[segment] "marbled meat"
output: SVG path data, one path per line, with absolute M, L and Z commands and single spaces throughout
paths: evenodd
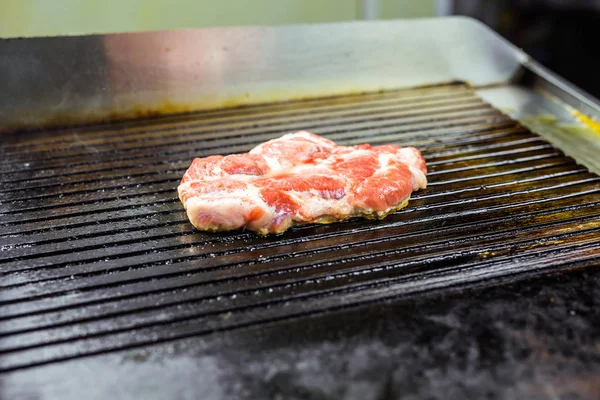
M 381 218 L 407 205 L 411 192 L 427 187 L 427 167 L 421 154 L 416 148 L 391 145 L 372 146 L 368 144 L 352 146 L 339 146 L 332 141 L 305 131 L 300 131 L 260 144 L 247 153 L 224 156 L 218 155 L 194 159 L 178 187 L 179 197 L 185 208 L 190 221 L 197 229 L 205 231 L 224 231 L 246 228 L 259 234 L 282 233 L 296 223 L 332 223 L 352 217 Z

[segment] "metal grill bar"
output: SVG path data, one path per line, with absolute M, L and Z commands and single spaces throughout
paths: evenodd
M 65 232 L 61 235 L 57 235 L 55 231 L 41 235 L 31 235 L 26 237 L 22 237 L 15 235 L 8 236 L 5 241 L 5 246 L 11 245 L 15 248 L 33 249 L 31 245 L 35 245 L 35 249 L 29 251 L 41 256 L 43 245 L 50 244 L 64 244 L 64 238 L 71 238 L 68 247 L 72 249 L 79 246 L 72 242 L 75 239 L 101 237 L 105 236 L 107 232 L 101 229 L 94 228 L 92 232 L 78 235 L 74 235 L 72 230 Z M 496 187 L 555 178 L 575 175 L 587 171 L 583 168 L 565 171 L 561 168 L 550 168 L 543 171 L 543 174 L 531 174 L 531 177 L 525 176 L 521 177 L 518 182 L 507 182 L 503 181 L 504 176 L 485 179 L 486 187 Z M 172 215 L 172 220 L 152 224 L 144 223 L 141 227 L 135 226 L 131 227 L 130 221 L 120 229 L 115 229 L 120 225 L 111 224 L 109 233 L 126 232 L 135 232 L 143 229 L 145 235 L 150 233 L 145 231 L 152 228 L 160 228 L 166 225 L 178 225 L 183 224 L 183 226 L 171 228 L 175 230 L 184 229 L 189 226 L 188 219 L 180 215 Z M 452 193 L 457 193 L 457 190 L 464 191 L 478 191 L 480 187 L 464 187 L 464 182 L 455 182 L 452 190 L 441 190 L 440 192 L 419 196 L 420 199 L 430 197 L 445 195 Z M 53 246 L 51 248 L 55 250 L 61 247 Z
M 106 244 L 105 238 L 101 236 L 99 244 L 95 246 L 85 245 L 78 245 L 71 240 L 65 244 L 64 248 L 61 252 L 61 247 L 54 244 L 47 246 L 48 252 L 46 254 L 44 245 L 30 246 L 21 246 L 14 248 L 5 250 L 0 256 L 0 263 L 7 265 L 8 262 L 34 258 L 41 259 L 41 257 L 47 254 L 57 253 L 59 254 L 72 252 L 74 250 L 82 250 L 86 247 L 97 248 L 104 247 Z M 598 178 L 593 176 L 586 172 L 572 173 L 570 171 L 557 174 L 550 174 L 546 178 L 551 179 L 554 184 L 568 184 L 592 182 L 598 182 Z M 461 192 L 452 191 L 447 193 L 441 193 L 440 196 L 454 196 L 460 198 L 457 200 L 450 200 L 442 206 L 446 207 L 453 204 L 460 204 L 466 202 L 480 201 L 486 198 L 479 197 L 474 199 L 472 193 L 479 191 L 478 186 Z M 529 191 L 547 190 L 544 188 L 539 188 L 540 181 L 545 179 L 541 177 L 536 178 L 525 179 L 517 184 L 520 190 L 511 194 L 512 195 L 525 191 L 529 187 L 534 187 Z M 485 186 L 490 188 L 490 195 L 496 199 L 501 196 L 505 196 L 507 183 L 499 184 L 492 184 Z M 419 200 L 437 197 L 432 200 L 437 202 L 439 196 L 423 197 L 414 198 L 414 204 L 419 204 Z M 128 241 L 134 241 L 142 238 L 131 237 L 134 235 L 130 234 L 125 234 Z M 182 232 L 191 232 L 191 229 L 186 229 L 189 224 L 185 224 L 181 226 Z M 439 207 L 439 204 L 433 204 L 428 208 Z M 120 241 L 116 238 L 112 242 L 116 244 Z M 56 262 L 49 265 L 57 266 Z M 168 229 L 173 232 L 173 227 Z M 34 267 L 30 263 L 29 268 Z
M 31 154 L 13 162 L 31 166 L 31 160 L 42 158 L 48 162 L 33 163 L 35 167 L 48 168 L 54 166 L 60 166 L 65 164 L 65 160 L 69 160 L 74 163 L 81 162 L 91 154 L 99 158 L 107 156 L 112 160 L 116 155 L 131 156 L 139 151 L 147 151 L 139 155 L 152 155 L 165 146 L 174 144 L 198 146 L 198 142 L 202 141 L 202 149 L 209 152 L 216 149 L 226 149 L 233 152 L 248 148 L 270 138 L 284 134 L 299 129 L 302 125 L 280 128 L 263 135 L 257 135 L 253 141 L 239 140 L 236 136 L 232 139 L 223 139 L 224 143 L 211 146 L 206 144 L 204 134 L 198 134 L 189 138 L 178 137 L 167 141 L 162 140 L 144 141 L 143 144 L 117 145 L 100 147 L 94 146 L 88 146 L 82 149 L 64 149 L 59 156 L 54 153 L 50 155 L 43 152 Z M 379 133 L 385 133 L 384 128 L 396 133 L 409 133 L 417 129 L 454 127 L 458 124 L 484 122 L 488 121 L 494 114 L 492 110 L 485 110 L 476 112 L 450 113 L 440 116 L 433 122 L 430 117 L 420 117 L 403 126 L 399 125 L 403 117 L 378 121 L 377 120 L 364 122 L 359 126 L 353 124 L 337 125 L 329 127 L 315 124 L 311 130 L 323 135 L 328 134 L 334 139 L 349 139 L 345 137 L 349 132 L 359 138 L 377 128 Z M 238 131 L 237 136 L 254 134 L 253 130 Z M 496 116 L 499 122 L 505 121 L 506 117 Z
M 511 274 L 600 263 L 600 179 L 540 138 L 481 101 L 464 85 L 451 86 L 264 105 L 41 132 L 9 135 L 2 144 L 0 170 L 0 372 L 251 325 L 350 306 L 409 293 Z M 418 146 L 428 160 L 430 186 L 414 195 L 408 207 L 381 221 L 354 220 L 326 226 L 302 226 L 278 237 L 261 238 L 246 232 L 214 234 L 195 232 L 177 200 L 176 185 L 192 157 L 245 151 L 263 141 L 297 129 L 308 129 L 344 144 L 369 143 L 395 143 Z
M 164 267 L 164 265 L 157 265 L 150 271 L 140 271 L 136 269 L 118 270 L 109 275 L 88 272 L 77 275 L 62 275 L 52 278 L 50 273 L 46 275 L 44 281 L 53 281 L 40 285 L 30 286 L 26 298 L 20 289 L 12 290 L 12 300 L 9 292 L 5 293 L 4 301 L 30 300 L 36 297 L 53 296 L 70 292 L 74 290 L 83 290 L 110 285 L 119 285 L 125 282 L 138 282 L 142 279 L 150 280 L 156 278 L 163 278 L 173 275 L 179 275 L 196 271 L 201 272 L 209 270 L 228 268 L 233 266 L 229 263 L 223 264 L 224 260 L 220 259 L 200 268 L 189 262 L 195 259 L 183 259 L 176 262 L 173 267 Z M 394 235 L 394 239 L 402 237 L 402 241 L 411 242 L 403 233 L 402 226 L 368 235 L 376 239 L 365 240 L 359 235 L 354 235 L 342 248 L 347 249 L 353 249 L 357 252 L 362 251 L 362 247 L 369 246 L 372 241 L 377 244 L 387 239 L 387 235 Z M 298 256 L 312 252 L 317 252 L 323 257 L 338 257 L 334 252 L 340 249 L 339 243 L 333 246 L 329 245 L 332 239 L 328 237 L 311 243 L 310 247 L 297 252 Z M 282 248 L 265 247 L 258 247 L 253 251 L 260 251 L 262 261 L 267 262 L 282 260 L 287 260 L 288 256 L 281 256 L 276 252 Z M 594 218 L 594 209 L 598 203 L 581 205 L 581 210 L 568 210 L 573 214 L 582 218 Z M 216 258 L 220 256 L 243 253 L 243 249 L 237 249 L 232 251 L 218 251 L 212 254 Z M 446 232 L 446 229 L 435 229 L 436 221 L 428 224 L 434 233 L 441 232 Z M 515 223 L 510 218 L 509 221 L 495 221 L 495 229 L 500 229 L 501 223 Z M 240 262 L 234 264 L 237 268 L 243 264 L 254 265 Z M 422 236 L 420 232 L 415 236 L 420 240 Z M 486 224 L 482 224 L 482 230 L 485 230 Z M 548 218 L 555 218 L 554 213 Z M 526 214 L 523 219 L 531 217 Z M 546 220 L 541 215 L 539 219 Z M 100 278 L 90 278 L 96 275 Z M 76 279 L 86 277 L 90 279 Z M 433 242 L 428 244 L 433 247 Z M 442 241 L 440 245 L 446 243 Z
M 458 125 L 454 124 L 452 128 L 440 129 L 437 127 L 430 129 L 423 129 L 425 125 L 414 126 L 415 130 L 418 130 L 420 134 L 415 137 L 410 135 L 411 130 L 406 128 L 398 133 L 397 129 L 382 129 L 378 132 L 373 132 L 373 129 L 352 132 L 358 139 L 364 135 L 370 135 L 378 134 L 381 138 L 381 140 L 385 140 L 384 132 L 391 132 L 391 136 L 396 136 L 404 131 L 408 132 L 407 140 L 424 141 L 427 143 L 427 134 L 446 134 L 446 138 L 450 141 L 471 140 L 482 140 L 486 138 L 483 132 L 498 128 L 515 124 L 510 121 L 501 121 L 494 123 L 483 121 L 479 124 L 476 122 L 466 125 Z M 120 156 L 116 162 L 121 164 L 115 166 L 119 167 L 126 161 L 135 160 L 140 163 L 147 162 L 148 165 L 163 164 L 171 158 L 167 156 L 179 155 L 193 151 L 206 152 L 206 148 L 199 146 L 197 142 L 180 145 L 176 145 L 170 144 L 166 151 L 163 147 L 157 151 L 153 149 L 147 152 L 140 152 L 133 156 Z M 77 162 L 71 162 L 67 163 L 58 161 L 55 165 L 46 165 L 42 167 L 35 167 L 30 162 L 13 165 L 14 174 L 21 172 L 17 167 L 27 169 L 28 176 L 35 175 L 30 172 L 40 170 L 45 171 L 58 165 L 63 172 L 65 167 L 71 168 L 83 165 L 87 166 L 102 162 L 103 166 L 108 163 L 101 160 L 89 160 L 89 157 L 81 157 Z M 473 138 L 465 137 L 464 133 L 476 131 L 481 133 L 481 137 Z M 6 176 L 14 176 L 9 169 Z M 50 177 L 57 172 L 53 170 L 50 170 Z M 160 156 L 160 161 L 157 161 L 157 155 Z M 113 162 L 113 158 L 108 162 Z M 178 160 L 179 156 L 174 158 Z
M 459 98 L 451 102 L 426 104 L 421 107 L 412 104 L 407 107 L 402 105 L 372 106 L 364 109 L 353 107 L 348 110 L 330 112 L 316 111 L 297 117 L 286 115 L 262 119 L 257 123 L 251 123 L 245 119 L 239 123 L 231 123 L 231 121 L 216 125 L 192 124 L 157 127 L 139 132 L 120 132 L 119 136 L 111 138 L 103 134 L 100 138 L 75 135 L 71 142 L 65 142 L 54 144 L 39 144 L 35 148 L 40 148 L 48 153 L 65 150 L 65 143 L 69 149 L 85 149 L 90 146 L 100 146 L 114 144 L 115 139 L 121 149 L 126 148 L 128 144 L 134 144 L 141 141 L 156 140 L 160 141 L 173 136 L 184 137 L 204 132 L 206 141 L 223 139 L 243 133 L 265 133 L 268 129 L 305 123 L 308 119 L 313 123 L 326 127 L 341 123 L 351 122 L 354 116 L 366 121 L 373 118 L 386 119 L 406 117 L 406 122 L 419 121 L 422 115 L 427 114 L 429 110 L 436 109 L 439 114 L 443 114 L 446 109 L 458 111 L 472 107 L 478 107 L 484 110 L 489 106 L 479 103 L 474 98 L 463 100 Z M 15 157 L 19 156 L 19 151 L 11 152 L 9 147 L 5 152 Z
M 526 146 L 506 146 L 510 149 L 498 152 L 478 153 L 471 153 L 460 158 L 456 158 L 452 160 L 431 161 L 431 174 L 436 174 L 438 169 L 437 166 L 452 163 L 456 165 L 465 165 L 460 163 L 461 161 L 490 159 L 490 157 L 508 155 L 512 156 L 517 155 L 522 159 L 521 154 L 526 152 L 528 156 L 540 154 L 544 155 L 551 154 L 557 154 L 551 146 L 546 143 L 537 143 L 537 144 Z M 13 209 L 0 216 L 0 221 L 7 223 L 15 223 L 23 219 L 18 215 L 27 215 L 30 219 L 34 219 L 36 214 L 20 209 L 19 210 Z M 454 172 L 457 168 L 444 171 L 443 173 Z M 169 183 L 177 183 L 176 178 Z M 461 170 L 465 171 L 467 169 L 458 166 Z M 43 211 L 37 214 L 46 215 Z M 104 191 L 104 187 L 98 190 Z M 182 169 L 181 174 L 186 170 Z M 433 157 L 431 159 L 439 159 Z M 135 185 L 136 189 L 139 186 Z M 477 165 L 481 166 L 481 163 Z M 132 195 L 130 198 L 134 198 Z
M 42 169 L 31 175 L 31 171 L 23 172 L 6 173 L 2 178 L 2 182 L 6 183 L 17 182 L 22 182 L 23 177 L 30 181 L 45 180 L 51 177 L 57 177 L 70 176 L 84 173 L 88 174 L 109 171 L 126 170 L 124 173 L 127 174 L 127 169 L 142 166 L 164 165 L 166 161 L 179 161 L 171 154 L 158 162 L 152 157 L 124 162 L 123 160 L 106 162 L 97 164 L 92 167 L 88 164 L 71 165 L 69 171 L 58 175 L 54 170 Z M 489 135 L 476 138 L 469 138 L 468 142 L 473 144 L 479 142 L 491 146 L 498 142 L 496 146 L 500 147 L 505 146 L 511 143 L 510 139 L 517 140 L 520 138 L 524 141 L 538 141 L 542 139 L 531 136 L 515 129 L 515 134 L 511 137 L 503 134 L 499 140 L 495 138 L 500 134 L 494 131 Z M 440 152 L 447 152 L 452 151 L 452 145 L 459 144 L 463 144 L 465 141 L 461 134 L 458 139 L 453 140 L 451 135 L 445 133 L 444 138 L 448 144 L 448 148 L 440 148 Z M 423 139 L 424 134 L 419 137 L 407 138 L 418 144 L 434 148 L 436 147 L 431 142 L 436 135 L 427 139 Z M 388 136 L 399 136 L 397 135 L 373 135 L 373 140 L 380 143 L 387 141 Z M 361 141 L 360 137 L 356 138 L 346 138 L 340 137 L 351 143 L 357 143 Z M 204 148 L 202 151 L 206 152 L 210 149 Z
M 259 128 L 261 132 L 265 132 L 267 128 L 296 123 L 305 123 L 309 120 L 313 123 L 317 121 L 329 125 L 333 123 L 346 122 L 352 117 L 360 117 L 363 121 L 372 118 L 382 119 L 394 117 L 404 117 L 408 122 L 419 120 L 418 116 L 428 114 L 433 110 L 441 116 L 446 110 L 458 111 L 475 108 L 486 109 L 487 107 L 472 96 L 465 98 L 456 97 L 443 101 L 433 101 L 421 105 L 417 104 L 379 105 L 379 102 L 373 102 L 374 105 L 367 107 L 351 107 L 345 110 L 337 111 L 324 108 L 311 110 L 307 110 L 305 115 L 298 117 L 291 115 L 278 115 L 272 118 L 264 117 L 254 128 Z M 232 117 L 225 117 L 226 123 L 216 124 L 189 124 L 183 127 L 179 124 L 172 124 L 155 127 L 138 132 L 120 132 L 111 136 L 105 133 L 98 137 L 89 135 L 84 138 L 78 137 L 76 142 L 66 140 L 44 144 L 29 145 L 29 149 L 42 150 L 48 153 L 64 150 L 65 144 L 71 149 L 75 148 L 84 149 L 89 146 L 101 146 L 118 143 L 120 148 L 125 144 L 156 139 L 163 140 L 172 136 L 184 137 L 199 133 L 205 133 L 204 141 L 227 139 L 232 134 L 236 134 L 238 129 L 248 129 L 248 119 L 243 117 L 241 122 L 232 123 Z M 27 146 L 22 146 L 11 152 L 11 148 L 6 149 L 7 155 L 17 155 L 21 150 L 25 150 Z M 185 134 L 181 132 L 182 128 L 186 130 Z
M 317 99 L 298 102 L 272 103 L 255 107 L 236 109 L 228 109 L 146 119 L 129 120 L 112 123 L 107 127 L 103 125 L 95 125 L 79 127 L 69 131 L 40 132 L 35 138 L 19 138 L 11 144 L 6 146 L 3 150 L 17 149 L 23 146 L 29 146 L 39 144 L 60 142 L 65 143 L 73 141 L 73 133 L 85 133 L 86 137 L 109 137 L 113 135 L 121 135 L 129 133 L 137 133 L 149 129 L 153 131 L 160 130 L 164 131 L 170 128 L 186 129 L 191 125 L 184 125 L 191 121 L 192 126 L 203 126 L 223 122 L 231 122 L 236 120 L 253 121 L 263 121 L 272 116 L 293 116 L 307 114 L 317 111 L 343 109 L 348 106 L 354 109 L 359 109 L 377 104 L 396 103 L 404 103 L 413 108 L 419 108 L 422 103 L 428 104 L 446 99 L 455 99 L 465 96 L 473 96 L 469 89 L 449 86 L 447 91 L 440 87 L 429 89 L 412 90 L 411 95 L 404 91 L 391 91 L 383 93 Z
M 506 188 L 502 187 L 489 188 L 490 195 L 484 197 L 478 196 L 476 192 L 472 191 L 456 195 L 456 193 L 449 193 L 449 195 L 458 197 L 458 200 L 452 200 L 448 201 L 444 204 L 439 204 L 437 199 L 435 199 L 436 204 L 424 208 L 432 209 L 430 208 L 446 207 L 454 205 L 458 205 L 483 201 L 490 198 L 494 200 L 504 197 L 514 196 L 518 194 L 536 192 L 550 190 L 562 186 L 589 183 L 596 187 L 599 179 L 585 172 L 578 178 L 569 175 L 553 179 L 554 186 L 544 187 L 538 187 L 540 182 L 536 181 L 518 184 L 522 189 L 518 191 L 507 193 Z M 61 263 L 46 259 L 37 247 L 32 251 L 29 252 L 30 246 L 5 249 L 4 253 L 12 253 L 0 259 L 7 271 L 16 270 L 20 270 L 19 265 L 26 264 L 28 269 L 50 266 L 55 267 L 69 262 L 68 259 L 79 260 L 85 259 L 88 253 L 79 251 L 76 255 L 73 252 L 73 248 L 78 246 L 68 243 L 70 250 L 65 252 L 59 252 Z M 175 238 L 171 242 L 164 237 L 160 244 L 176 243 L 175 246 L 181 246 L 183 238 Z M 130 251 L 134 248 L 144 249 L 144 242 L 136 245 L 128 244 L 127 246 Z M 113 250 L 101 250 L 100 255 L 93 258 L 102 258 L 104 254 L 110 255 Z M 108 249 L 107 244 L 103 243 L 95 248 Z M 98 251 L 91 250 L 90 254 L 98 255 Z M 185 231 L 186 235 L 192 232 L 191 229 Z M 25 257 L 22 255 L 29 253 L 31 257 Z M 36 258 L 25 263 L 21 261 Z M 418 198 L 413 202 L 418 205 Z M 132 238 L 128 241 L 137 241 Z M 71 257 L 67 256 L 71 253 Z M 18 255 L 15 257 L 14 253 Z

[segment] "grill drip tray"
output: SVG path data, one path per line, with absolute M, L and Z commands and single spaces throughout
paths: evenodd
M 157 343 L 180 343 L 186 339 L 239 328 L 251 330 L 270 322 L 297 324 L 297 317 L 329 312 L 339 316 L 347 312 L 339 310 L 408 294 L 490 280 L 499 277 L 596 264 L 600 263 L 600 179 L 544 140 L 479 99 L 470 88 L 460 85 L 437 87 L 264 105 L 5 136 L 1 146 L 0 261 L 0 372 L 28 369 L 35 372 L 35 366 L 122 350 L 140 350 Z M 250 233 L 210 234 L 193 231 L 177 198 L 177 183 L 194 156 L 243 152 L 262 141 L 304 128 L 342 144 L 391 143 L 419 147 L 428 161 L 430 185 L 426 190 L 415 193 L 407 208 L 381 221 L 356 220 L 325 226 L 300 226 L 280 236 L 261 238 Z

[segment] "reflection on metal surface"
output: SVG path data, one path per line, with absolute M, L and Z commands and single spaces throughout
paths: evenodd
M 599 134 L 600 134 L 600 123 L 594 120 L 580 112 L 576 110 L 573 110 L 572 112 L 574 116 L 588 128 L 593 131 Z
M 526 126 L 532 130 L 538 132 L 566 153 L 571 156 L 594 172 L 600 173 L 600 139 L 597 132 L 583 124 L 557 124 L 555 119 L 540 116 L 528 118 L 520 121 Z
M 504 111 L 522 124 L 545 138 L 580 163 L 596 173 L 600 173 L 600 134 L 594 129 L 597 123 L 589 117 L 582 122 L 583 114 L 561 100 L 542 89 L 535 91 L 521 86 L 511 85 L 504 85 L 497 87 L 480 89 L 476 91 L 485 101 Z
M 8 89 L 0 91 L 0 129 L 76 122 L 213 108 L 226 106 L 412 87 L 459 81 L 482 85 L 508 81 L 520 67 L 526 56 L 483 25 L 469 19 L 453 17 L 441 19 L 357 22 L 301 26 L 221 28 L 93 36 L 0 40 L 0 87 Z

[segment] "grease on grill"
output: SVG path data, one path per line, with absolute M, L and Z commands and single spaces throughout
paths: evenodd
M 283 103 L 195 113 L 7 137 L 1 145 L 0 264 L 0 372 L 124 349 L 144 348 L 152 344 L 334 310 L 388 298 L 504 276 L 550 269 L 571 268 L 600 262 L 600 178 L 534 134 L 477 98 L 468 87 L 452 86 Z M 205 234 L 193 231 L 180 207 L 175 188 L 191 156 L 242 152 L 265 140 L 298 129 L 308 129 L 346 145 L 362 142 L 410 144 L 422 150 L 430 168 L 428 189 L 414 194 L 409 206 L 381 221 L 349 221 L 335 225 L 297 227 L 278 239 L 262 238 L 243 232 Z

